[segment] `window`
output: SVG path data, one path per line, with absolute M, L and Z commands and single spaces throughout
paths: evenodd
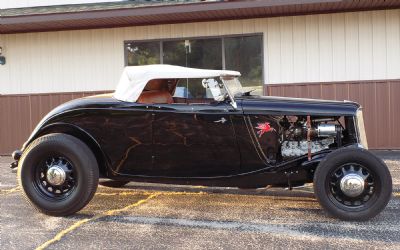
M 166 41 L 162 42 L 163 52 L 163 62 L 166 64 L 185 66 L 195 68 L 222 69 L 222 49 L 221 51 L 222 44 L 222 40 L 218 38 L 219 39 L 204 39 L 188 40 Z
M 203 88 L 202 83 L 201 85 L 202 79 L 180 79 L 180 80 L 177 85 L 174 96 L 177 97 L 191 98 L 195 99 L 204 98 L 210 98 L 210 97 L 207 93 L 205 88 Z
M 214 97 L 210 89 L 211 88 L 204 88 L 202 82 L 206 79 L 202 78 L 194 78 L 190 79 L 181 79 L 179 80 L 175 90 L 174 97 L 198 99 L 213 99 Z M 209 80 L 213 79 L 217 82 L 221 82 L 221 80 L 216 78 L 210 78 Z
M 183 41 L 167 41 L 161 43 L 163 48 L 163 63 L 168 64 L 182 66 L 186 66 L 187 64 L 186 51 L 187 49 L 189 53 L 189 48 L 185 48 L 185 42 Z
M 240 79 L 243 87 L 244 91 L 254 90 L 254 94 L 262 94 L 262 79 L 263 71 L 262 67 L 263 63 L 262 52 L 262 36 L 246 36 L 244 37 L 230 37 L 224 38 L 225 57 L 225 61 L 226 69 L 231 69 L 239 71 L 242 75 Z
M 127 53 L 126 52 L 127 58 L 126 57 L 127 63 L 127 65 L 132 66 L 144 65 L 151 64 L 159 64 L 160 62 L 160 47 L 159 42 L 130 42 L 125 45 Z
M 185 103 L 186 104 L 207 104 L 224 100 L 226 92 L 221 87 L 221 80 L 218 78 L 194 78 L 190 79 L 180 79 L 177 84 L 175 90 L 173 97 L 174 99 L 174 103 L 179 104 Z M 206 84 L 207 88 L 203 86 Z
M 170 40 L 148 41 L 129 41 L 125 42 L 126 54 L 126 62 L 128 66 L 162 63 L 197 68 L 238 70 L 242 73 L 241 81 L 245 91 L 254 90 L 253 94 L 262 94 L 263 90 L 263 43 L 262 35 L 225 36 L 216 38 L 194 38 Z M 204 96 L 201 89 L 198 89 L 198 84 L 192 84 L 188 81 L 181 80 L 180 84 L 186 84 L 182 88 L 183 93 L 194 98 Z

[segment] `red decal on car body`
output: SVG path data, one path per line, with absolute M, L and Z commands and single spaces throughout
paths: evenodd
M 272 127 L 271 126 L 269 122 L 264 122 L 266 123 L 257 123 L 257 125 L 256 129 L 258 129 L 257 133 L 260 139 L 263 134 L 271 131 L 275 131 L 276 130 Z

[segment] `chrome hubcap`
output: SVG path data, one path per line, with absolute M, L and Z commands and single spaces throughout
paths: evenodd
M 39 190 L 41 195 L 45 196 L 46 198 L 50 198 L 60 200 L 64 199 L 72 193 L 76 187 L 77 183 L 77 174 L 74 167 L 69 160 L 64 157 L 55 155 L 42 160 L 36 167 L 35 174 L 36 178 L 34 184 L 38 191 Z
M 348 174 L 347 174 L 341 179 L 340 184 L 340 188 L 344 194 L 350 197 L 356 197 L 363 193 L 365 184 L 364 178 L 358 174 L 356 173 L 350 173 Z
M 66 174 L 65 170 L 61 167 L 57 165 L 51 167 L 47 170 L 46 177 L 47 181 L 52 185 L 59 186 L 63 184 L 65 182 L 66 178 Z
M 356 207 L 361 206 L 365 204 L 374 196 L 375 192 L 376 185 L 374 176 L 372 172 L 366 167 L 356 163 L 349 163 L 341 166 L 335 169 L 331 174 L 329 180 L 329 189 L 327 193 L 333 200 L 332 201 L 340 203 L 342 205 L 349 207 Z

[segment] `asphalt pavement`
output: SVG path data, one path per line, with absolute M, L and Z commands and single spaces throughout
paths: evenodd
M 384 159 L 392 173 L 394 188 L 393 196 L 386 209 L 374 219 L 366 222 L 344 222 L 328 216 L 321 208 L 314 197 L 311 185 L 291 191 L 281 189 L 269 188 L 253 190 L 241 190 L 234 188 L 215 188 L 169 185 L 131 183 L 123 188 L 111 188 L 100 185 L 94 198 L 87 207 L 75 215 L 67 217 L 51 217 L 38 213 L 24 200 L 16 183 L 16 174 L 11 172 L 7 165 L 11 162 L 11 157 L 0 157 L 0 249 L 226 249 L 386 249 L 400 249 L 400 151 L 385 151 L 376 153 Z

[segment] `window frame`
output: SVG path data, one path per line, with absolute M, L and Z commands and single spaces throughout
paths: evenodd
M 146 39 L 124 40 L 123 44 L 124 56 L 124 66 L 128 66 L 128 52 L 126 48 L 127 44 L 131 43 L 140 42 L 158 42 L 160 47 L 160 59 L 159 57 L 160 64 L 164 64 L 163 55 L 163 41 L 174 41 L 189 40 L 208 39 L 212 39 L 221 38 L 222 59 L 221 57 L 222 63 L 222 70 L 226 70 L 225 51 L 225 43 L 224 39 L 227 38 L 243 37 L 256 36 L 261 36 L 261 60 L 262 74 L 261 76 L 262 86 L 264 94 L 266 90 L 265 75 L 266 74 L 265 69 L 265 65 L 264 46 L 265 42 L 264 33 L 260 32 L 256 32 L 257 33 L 233 34 L 222 35 L 212 36 L 202 36 L 188 37 L 168 38 Z

